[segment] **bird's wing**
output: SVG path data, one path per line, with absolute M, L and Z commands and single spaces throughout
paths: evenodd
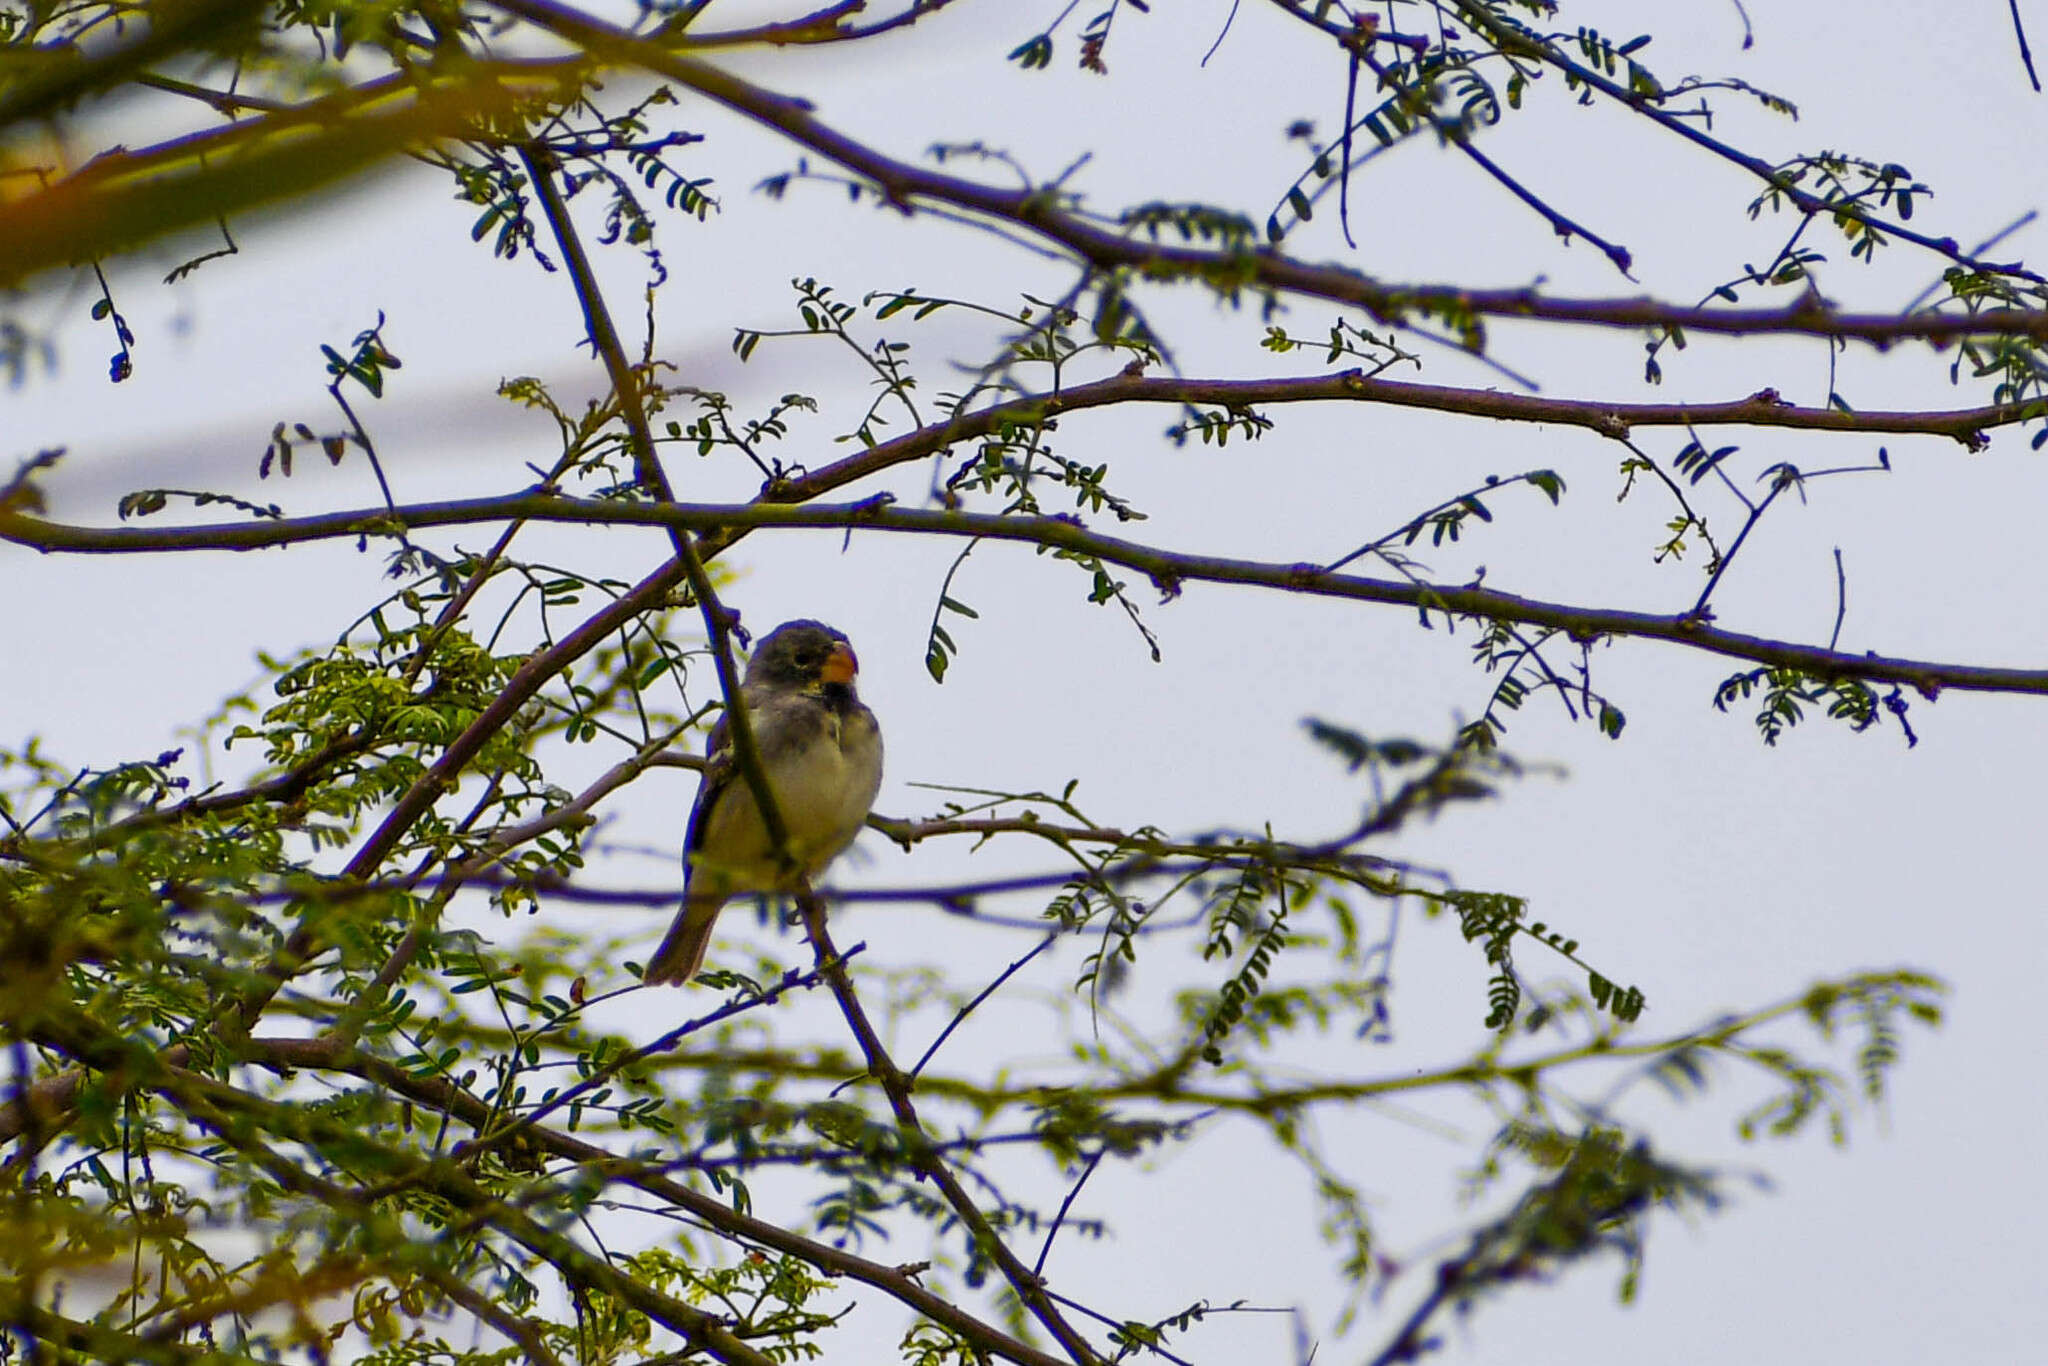
M 718 718 L 707 737 L 707 762 L 687 825 L 684 850 L 685 903 L 645 970 L 644 982 L 684 984 L 701 968 L 718 912 L 727 898 L 719 893 L 691 895 L 689 889 L 697 873 L 694 861 L 706 838 L 715 809 L 730 790 L 737 772 L 725 717 Z
M 690 858 L 701 850 L 714 808 L 731 787 L 738 773 L 726 718 L 722 713 L 710 730 L 707 742 L 707 765 L 702 774 L 700 788 L 688 821 L 684 846 L 686 885 L 692 872 Z

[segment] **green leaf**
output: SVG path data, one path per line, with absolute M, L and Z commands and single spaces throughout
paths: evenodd
M 1053 55 L 1053 43 L 1050 35 L 1041 33 L 1028 40 L 1007 54 L 1007 60 L 1018 62 L 1026 70 L 1041 69 L 1049 66 Z

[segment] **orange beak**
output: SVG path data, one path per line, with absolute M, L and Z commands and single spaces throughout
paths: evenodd
M 844 642 L 837 642 L 821 668 L 820 675 L 826 684 L 846 684 L 852 680 L 858 669 L 858 661 L 851 647 Z

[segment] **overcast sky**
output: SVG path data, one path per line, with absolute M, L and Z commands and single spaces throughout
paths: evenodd
M 1774 1178 L 1697 1227 L 1655 1218 L 1640 1302 L 1615 1308 L 1612 1264 L 1490 1304 L 1450 1338 L 1448 1361 L 2022 1361 L 2046 1338 L 2038 978 L 2048 957 L 2038 866 L 2043 704 L 1956 694 L 1912 706 L 1919 745 L 1808 721 L 1773 751 L 1709 699 L 1731 662 L 1629 642 L 1600 650 L 1601 684 L 1631 719 L 1616 743 L 1536 700 L 1513 719 L 1512 751 L 1558 771 L 1409 835 L 1399 851 L 1475 887 L 1518 892 L 1652 1000 L 1645 1028 L 1668 1032 L 1853 969 L 1922 965 L 1954 984 L 1950 1023 L 1912 1038 L 1884 1116 L 1864 1115 L 1845 1154 L 1818 1139 L 1744 1147 L 1730 1132 L 1749 1087 L 1725 1085 L 1688 1106 L 1635 1105 L 1677 1153 Z M 1438 741 L 1483 707 L 1491 682 L 1466 664 L 1471 635 L 1417 630 L 1412 613 L 1195 585 L 1170 605 L 1139 595 L 1165 656 L 1157 666 L 1119 611 L 1089 606 L 1083 576 L 1011 546 L 977 550 L 953 590 L 980 611 L 942 688 L 922 668 L 931 603 L 957 546 L 815 533 L 746 542 L 731 599 L 757 630 L 794 615 L 825 617 L 853 636 L 890 751 L 880 811 L 929 813 L 939 799 L 913 782 L 1059 790 L 1106 824 L 1334 833 L 1361 794 L 1301 733 L 1303 716 Z M 308 459 L 288 483 L 255 475 L 275 421 L 333 427 L 319 355 L 384 315 L 404 369 L 366 414 L 401 500 L 518 489 L 554 454 L 552 424 L 490 396 L 501 377 L 535 373 L 577 396 L 600 385 L 566 281 L 470 243 L 471 209 L 429 171 L 403 167 L 362 191 L 237 229 L 243 252 L 166 289 L 172 246 L 108 267 L 138 338 L 133 379 L 110 386 L 89 295 L 46 281 L 27 314 L 57 319 L 58 368 L 0 395 L 1 457 L 63 444 L 52 515 L 108 522 L 119 493 L 150 485 L 221 490 L 307 512 L 374 501 L 366 472 Z M 1263 4 L 1247 3 L 1206 68 L 1228 0 L 1165 0 L 1118 18 L 1107 80 L 1072 70 L 1071 28 L 1047 73 L 1002 62 L 1058 6 L 966 1 L 875 52 L 747 54 L 737 64 L 895 155 L 986 138 L 1044 177 L 1093 152 L 1073 183 L 1103 209 L 1150 198 L 1219 200 L 1262 219 L 1300 169 L 1290 121 L 1337 127 L 1344 91 L 1323 51 Z M 1619 449 L 1585 432 L 1358 409 L 1283 412 L 1263 443 L 1175 449 L 1159 438 L 1166 410 L 1067 419 L 1060 437 L 1152 517 L 1134 530 L 1153 545 L 1289 561 L 1327 560 L 1486 477 L 1548 465 L 1570 485 L 1563 507 L 1503 494 L 1500 524 L 1426 563 L 1440 577 L 1588 604 L 1679 611 L 1699 592 L 1698 564 L 1650 565 L 1668 507 L 1640 494 L 1617 507 Z M 1642 56 L 1664 76 L 1732 74 L 1799 103 L 1796 124 L 1724 92 L 1713 131 L 1769 159 L 1829 147 L 1904 164 L 1937 191 L 1914 223 L 1973 244 L 2042 205 L 2048 105 L 2026 85 L 2004 5 L 1757 1 L 1735 3 L 1572 4 L 1558 22 L 1658 38 Z M 1390 278 L 1698 299 L 1782 238 L 1784 223 L 1749 224 L 1744 176 L 1602 109 L 1573 110 L 1546 81 L 1538 111 L 1490 132 L 1488 153 L 1637 259 L 1634 284 L 1449 156 L 1419 142 L 1373 163 L 1352 187 L 1354 253 L 1325 212 L 1288 245 Z M 66 559 L 0 547 L 13 655 L 0 686 L 0 741 L 38 734 L 65 760 L 102 765 L 159 751 L 261 672 L 255 657 L 329 641 L 377 590 L 381 560 L 340 542 L 254 558 Z M 1764 523 L 1716 596 L 1723 626 L 1825 644 L 1837 613 L 1836 549 L 1848 574 L 1843 648 L 1989 664 L 2048 667 L 2037 523 L 2048 480 L 2024 433 L 2003 431 L 1981 455 L 1932 437 L 1887 441 L 1891 473 L 1826 480 Z M 816 275 L 849 297 L 904 286 L 1004 303 L 1064 286 L 1063 269 L 954 226 L 878 212 L 816 185 L 774 204 L 750 187 L 794 158 L 725 117 L 685 104 L 723 208 L 708 225 L 668 222 L 659 352 L 744 407 L 796 388 L 825 400 L 824 416 L 797 421 L 784 458 L 821 466 L 863 377 L 822 342 L 767 344 L 745 368 L 729 352 L 730 328 L 792 326 L 790 276 Z M 1302 1307 L 1321 1336 L 1342 1296 L 1313 1233 L 1307 1178 L 1253 1135 L 1222 1129 L 1138 1172 L 1093 1182 L 1077 1212 L 1111 1221 L 1110 1238 L 1061 1244 L 1048 1272 L 1121 1316 L 1156 1317 L 1202 1297 Z M 1496 357 L 1560 397 L 1826 400 L 1825 348 L 1695 341 L 1646 388 L 1639 339 L 1497 326 Z M 1329 1148 L 1371 1193 L 1392 1256 L 1444 1256 L 1461 1169 L 1487 1130 L 1469 1108 L 1422 1105 L 1434 1123 L 1378 1113 L 1331 1120 Z M 1410 911 L 1401 928 L 1392 1043 L 1328 1038 L 1320 1067 L 1376 1075 L 1449 1061 L 1480 1042 L 1484 972 L 1473 949 Z M 988 980 L 1029 941 L 955 926 L 925 908 L 854 913 L 846 933 L 889 966 L 940 958 L 959 985 Z M 1271 373 L 1258 322 L 1183 290 L 1155 302 L 1188 375 Z M 1842 356 L 1838 388 L 1857 407 L 1962 406 L 1984 400 L 1923 349 Z M 668 770 L 620 800 L 608 838 L 662 851 L 604 872 L 638 887 L 668 879 L 694 780 Z M 1898 249 L 1868 269 L 1824 236 L 1823 292 L 1848 305 L 1896 308 L 1937 275 L 1935 258 Z M 890 886 L 1035 863 L 1025 854 L 893 849 L 870 837 L 835 877 Z M 1876 441 L 1737 431 L 1735 471 L 1868 463 Z M 525 548 L 637 578 L 663 553 L 655 533 L 533 531 Z M 1198 1360 L 1281 1359 L 1296 1341 L 1284 1317 L 1205 1326 L 1183 1349 Z M 991 335 L 948 313 L 910 331 L 928 399 L 947 387 L 946 357 L 979 359 Z M 1024 1004 L 961 1032 L 954 1068 L 1042 1057 Z M 1420 1270 L 1317 1361 L 1355 1359 L 1427 1285 Z M 746 470 L 680 460 L 673 477 L 683 498 L 747 497 Z M 888 1310 L 876 1305 L 841 1329 L 834 1360 L 886 1359 Z M 639 260 L 620 250 L 601 262 L 623 318 L 638 318 Z M 1501 376 L 1437 347 L 1420 379 L 1497 386 Z M 1080 949 L 1035 963 L 1029 989 L 1054 994 L 1072 980 Z M 1185 982 L 1195 960 L 1166 953 L 1145 990 Z M 1332 310 L 1300 303 L 1280 322 L 1319 337 Z M 915 467 L 880 485 L 921 499 L 929 471 Z M 2038 224 L 1992 254 L 2042 257 Z

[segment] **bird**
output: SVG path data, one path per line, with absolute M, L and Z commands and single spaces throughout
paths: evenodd
M 751 787 L 737 761 L 726 716 L 715 723 L 708 738 L 708 761 L 686 829 L 684 852 L 685 884 L 682 907 L 642 976 L 645 983 L 685 984 L 701 969 L 718 912 L 735 895 L 794 890 L 799 881 L 816 878 L 852 842 L 867 818 L 882 777 L 883 743 L 877 719 L 856 695 L 857 658 L 845 634 L 817 620 L 786 621 L 763 639 L 748 663 L 741 691 L 759 759 L 787 837 L 788 865 L 777 857 Z

